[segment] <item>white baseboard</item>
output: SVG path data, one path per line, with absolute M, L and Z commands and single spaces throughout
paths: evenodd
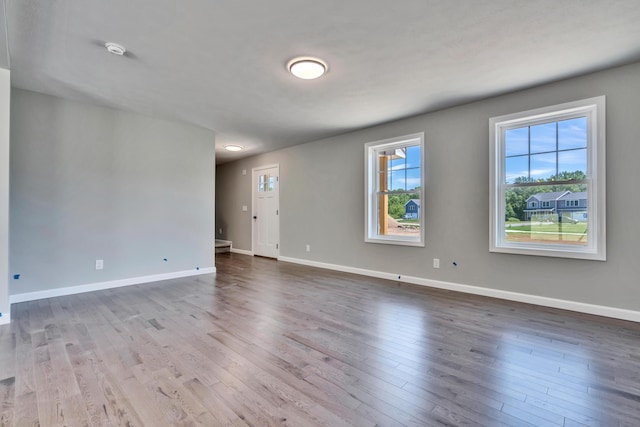
M 231 250 L 229 250 L 233 253 L 235 253 L 252 256 L 255 254 L 251 251 L 239 249 L 238 249 L 231 247 Z
M 613 318 L 631 321 L 640 322 L 640 311 L 591 304 L 547 297 L 501 290 L 422 278 L 345 266 L 287 257 L 279 257 L 278 261 L 282 261 L 338 271 L 391 280 L 397 282 L 410 283 L 435 288 L 472 294 L 525 303 L 554 308 Z
M 6 313 L 2 313 L 2 315 L 0 318 L 0 325 L 9 324 L 10 322 L 10 313 L 8 312 Z
M 9 299 L 11 304 L 61 296 L 121 287 L 152 282 L 186 277 L 213 273 L 217 272 L 215 267 L 207 267 L 194 270 L 181 271 L 154 275 L 130 278 L 68 287 L 51 289 L 47 290 L 10 295 Z M 4 320 L 5 314 L 0 318 L 0 322 Z

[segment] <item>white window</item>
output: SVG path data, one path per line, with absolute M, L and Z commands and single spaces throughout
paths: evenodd
M 424 133 L 410 135 L 365 144 L 365 241 L 369 242 L 416 246 L 424 246 L 424 149 Z M 414 202 L 407 205 L 410 200 Z M 409 208 L 415 205 L 415 209 Z
M 606 260 L 605 222 L 605 100 L 603 96 L 550 107 L 497 117 L 490 119 L 491 170 L 490 187 L 490 251 L 498 252 L 602 260 Z M 542 193 L 548 193 L 545 198 L 557 199 L 571 193 L 580 193 L 574 196 L 587 201 L 582 221 L 563 221 L 562 214 L 555 211 L 538 212 L 532 202 L 527 209 L 526 200 L 533 196 L 539 200 Z M 565 206 L 578 206 L 578 200 L 566 202 Z
M 546 208 L 550 207 L 550 202 L 548 201 L 544 201 L 542 202 L 542 206 L 543 208 L 548 207 Z
M 578 207 L 579 205 L 579 201 L 577 200 L 570 200 L 566 201 L 566 206 L 569 207 Z

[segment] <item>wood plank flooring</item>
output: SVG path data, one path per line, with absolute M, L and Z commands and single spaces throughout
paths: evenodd
M 237 254 L 217 254 L 217 275 L 200 276 L 17 304 L 12 305 L 12 324 L 0 327 L 0 426 L 405 426 L 640 426 L 640 325 L 631 323 L 374 279 Z

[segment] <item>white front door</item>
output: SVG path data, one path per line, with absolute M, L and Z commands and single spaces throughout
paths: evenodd
M 252 234 L 253 254 L 268 257 L 277 258 L 279 253 L 279 164 L 252 169 L 253 202 L 252 211 Z

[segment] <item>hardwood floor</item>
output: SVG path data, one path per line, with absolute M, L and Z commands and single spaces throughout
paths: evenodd
M 377 426 L 477 425 L 490 426 L 640 426 L 640 325 L 631 323 L 374 279 L 236 254 L 217 254 L 217 275 L 200 276 L 17 304 L 12 306 L 12 324 L 0 327 L 0 425 L 83 426 L 272 426 Z

